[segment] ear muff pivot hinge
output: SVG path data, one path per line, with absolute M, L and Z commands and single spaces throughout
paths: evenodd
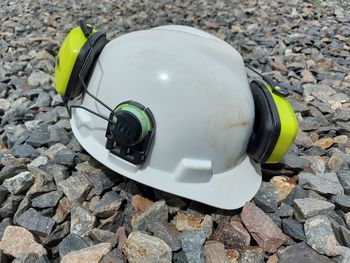
M 133 101 L 129 101 L 121 103 L 117 106 L 110 116 L 111 121 L 109 121 L 106 132 L 106 139 L 107 137 L 106 148 L 112 153 L 136 165 L 145 163 L 155 131 L 155 121 L 152 113 L 149 109 L 138 103 Z

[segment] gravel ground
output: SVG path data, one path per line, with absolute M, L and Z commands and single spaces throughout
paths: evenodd
M 0 184 L 0 262 L 131 262 L 226 262 L 264 262 L 303 263 L 350 262 L 350 72 L 350 10 L 348 1 L 259 1 L 160 1 L 66 1 L 15 1 L 1 0 L 0 5 Z M 233 45 L 242 55 L 246 63 L 287 85 L 293 93 L 289 98 L 299 121 L 299 130 L 295 143 L 280 165 L 264 166 L 264 181 L 255 197 L 241 209 L 233 211 L 223 211 L 161 192 L 134 182 L 116 174 L 98 163 L 82 149 L 71 132 L 67 113 L 60 97 L 53 89 L 54 58 L 65 35 L 82 18 L 92 22 L 97 29 L 107 32 L 108 40 L 128 32 L 166 24 L 183 24 L 197 27 L 213 34 Z M 250 78 L 258 77 L 250 73 Z

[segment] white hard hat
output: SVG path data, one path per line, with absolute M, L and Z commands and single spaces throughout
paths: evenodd
M 56 76 L 56 89 L 69 101 L 77 88 L 79 79 L 86 92 L 79 105 L 70 106 L 71 124 L 74 134 L 82 146 L 96 159 L 114 171 L 133 180 L 158 189 L 223 209 L 235 209 L 242 206 L 256 194 L 261 182 L 260 166 L 246 154 L 252 133 L 255 113 L 253 96 L 249 86 L 242 57 L 232 46 L 214 36 L 194 28 L 183 26 L 165 26 L 129 33 L 116 38 L 107 43 L 104 36 L 98 35 L 87 26 L 82 29 L 85 36 L 94 35 L 88 39 L 90 48 L 87 52 L 92 58 L 87 61 L 79 62 L 79 54 L 70 68 L 79 77 L 62 80 L 58 61 Z M 66 55 L 64 46 L 72 46 L 66 38 L 60 50 L 59 59 Z M 86 67 L 94 61 L 91 73 Z M 76 49 L 80 55 L 82 46 L 84 41 Z M 85 80 L 87 87 L 83 80 L 90 73 L 89 80 Z

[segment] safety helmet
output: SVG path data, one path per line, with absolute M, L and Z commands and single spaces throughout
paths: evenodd
M 297 123 L 293 110 L 285 98 L 287 94 L 286 89 L 269 78 L 264 77 L 264 81 L 253 81 L 249 86 L 242 57 L 232 46 L 212 35 L 197 29 L 185 26 L 164 26 L 124 34 L 108 42 L 104 34 L 93 30 L 92 26 L 83 22 L 80 26 L 73 29 L 64 40 L 59 51 L 55 73 L 56 89 L 63 97 L 68 109 L 74 134 L 82 146 L 96 159 L 121 175 L 158 189 L 223 209 L 237 209 L 255 195 L 261 183 L 260 163 L 272 163 L 280 161 L 293 142 L 297 129 Z

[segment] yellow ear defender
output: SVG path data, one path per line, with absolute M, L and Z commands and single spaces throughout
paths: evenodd
M 262 75 L 249 67 L 247 67 L 263 77 L 264 82 L 256 81 L 252 81 L 250 84 L 254 100 L 255 108 L 255 120 L 252 134 L 248 148 L 248 153 L 257 163 L 278 163 L 288 151 L 293 143 L 297 133 L 298 125 L 293 109 L 290 104 L 286 99 L 289 94 L 286 88 L 267 77 Z
M 80 23 L 80 27 L 76 27 L 72 29 L 64 40 L 61 46 L 56 60 L 55 77 L 55 87 L 57 92 L 63 96 L 65 101 L 66 101 L 77 96 L 82 92 L 83 88 L 81 81 L 82 80 L 87 84 L 93 67 L 96 60 L 104 47 L 108 42 L 104 33 L 98 32 L 92 28 L 92 26 L 82 21 Z

